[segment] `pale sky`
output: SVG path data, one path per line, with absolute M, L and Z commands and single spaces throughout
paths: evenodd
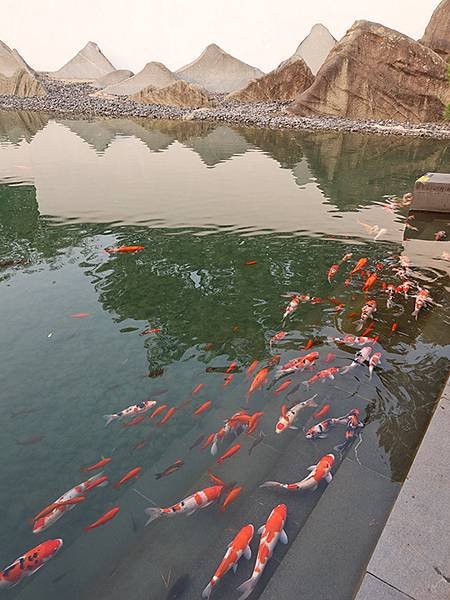
M 214 42 L 231 54 L 267 72 L 291 55 L 315 22 L 322 22 L 338 40 L 356 19 L 374 20 L 415 38 L 420 38 L 438 0 L 182 0 L 47 0 L 0 0 L 0 40 L 17 49 L 32 67 L 38 70 L 57 70 L 90 40 L 97 42 L 103 52 L 117 68 L 129 68 L 136 72 L 151 60 L 161 61 L 173 71 L 197 57 L 208 43 Z

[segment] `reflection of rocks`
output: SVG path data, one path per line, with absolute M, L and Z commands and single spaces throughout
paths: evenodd
M 429 47 L 446 59 L 450 56 L 450 0 L 442 0 L 435 10 L 420 42 Z
M 218 126 L 205 136 L 191 138 L 189 141 L 184 141 L 185 145 L 193 149 L 200 157 L 205 164 L 210 167 L 228 160 L 235 156 L 244 154 L 249 150 L 250 146 L 240 132 L 226 126 Z
M 5 140 L 18 145 L 23 139 L 30 143 L 36 133 L 42 129 L 47 125 L 49 119 L 46 114 L 41 112 L 13 111 L 4 111 L 1 116 L 0 121 L 0 140 Z
M 331 202 L 341 209 L 355 208 L 360 205 L 380 200 L 383 195 L 392 193 L 402 180 L 405 191 L 412 189 L 415 179 L 427 170 L 436 171 L 445 170 L 450 162 L 450 148 L 446 143 L 438 144 L 431 140 L 419 139 L 409 140 L 407 144 L 402 139 L 394 137 L 386 138 L 334 132 L 318 134 L 305 134 L 301 136 L 302 147 L 312 173 L 317 179 L 319 185 Z M 361 189 L 365 190 L 364 198 L 361 197 Z M 412 173 L 411 165 L 415 165 Z
M 247 141 L 251 145 L 257 147 L 277 161 L 282 168 L 294 168 L 295 166 L 303 156 L 302 141 L 303 134 L 287 129 L 275 130 L 266 128 L 248 127 L 249 128 L 236 129 Z
M 208 93 L 200 86 L 180 80 L 165 87 L 158 89 L 152 86 L 147 87 L 130 97 L 130 99 L 136 102 L 146 104 L 156 104 L 173 106 L 197 108 L 202 107 L 211 106 L 211 101 Z
M 290 109 L 294 114 L 306 116 L 315 115 L 325 115 L 347 117 L 357 119 L 388 119 L 417 122 L 442 121 L 445 104 L 450 101 L 450 91 L 446 75 L 446 63 L 433 51 L 399 32 L 369 21 L 357 21 L 331 51 L 311 87 L 298 97 Z
M 298 56 L 294 56 L 280 64 L 277 68 L 260 78 L 252 81 L 245 87 L 228 95 L 226 99 L 242 102 L 255 102 L 277 100 L 293 100 L 313 83 L 314 79 L 313 75 L 310 69 L 302 58 Z

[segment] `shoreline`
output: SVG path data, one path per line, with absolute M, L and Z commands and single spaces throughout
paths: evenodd
M 25 98 L 14 96 L 0 96 L 0 110 L 44 112 L 60 117 L 90 119 L 99 117 L 114 118 L 127 118 L 134 117 L 156 119 L 208 121 L 273 129 L 292 129 L 302 131 L 338 131 L 346 133 L 354 133 L 438 139 L 450 139 L 450 123 L 419 123 L 399 122 L 388 120 L 358 120 L 336 117 L 296 117 L 286 112 L 290 102 L 273 101 L 269 102 L 244 104 L 236 102 L 226 102 L 217 98 L 217 106 L 213 107 L 196 109 L 173 106 L 140 104 L 130 100 L 126 97 L 106 98 L 91 95 L 97 91 L 88 83 L 66 83 L 58 80 L 44 79 L 43 82 L 48 92 L 47 96 Z

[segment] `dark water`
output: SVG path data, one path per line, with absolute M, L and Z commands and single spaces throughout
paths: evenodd
M 63 537 L 64 550 L 38 574 L 8 593 L 9 598 L 120 598 L 160 600 L 181 576 L 182 598 L 198 598 L 237 530 L 250 520 L 258 528 L 278 501 L 286 501 L 289 511 L 287 531 L 292 542 L 326 487 L 306 496 L 282 496 L 257 488 L 263 480 L 299 481 L 308 467 L 343 440 L 343 428 L 334 430 L 327 440 L 305 441 L 301 431 L 311 412 L 300 415 L 300 431 L 275 436 L 274 429 L 283 401 L 290 405 L 318 392 L 320 403 L 331 403 L 330 416 L 340 416 L 357 406 L 366 424 L 355 460 L 396 483 L 404 479 L 448 371 L 447 263 L 439 258 L 449 242 L 403 241 L 405 209 L 385 210 L 386 198 L 411 190 L 414 180 L 427 171 L 447 170 L 450 160 L 450 145 L 440 141 L 242 129 L 199 123 L 130 121 L 57 121 L 32 113 L 0 113 L 0 404 L 2 412 L 0 514 L 0 555 L 5 566 L 25 551 L 47 538 Z M 272 388 L 254 393 L 247 408 L 266 412 L 260 424 L 267 438 L 248 455 L 253 438 L 240 435 L 241 452 L 219 467 L 207 450 L 188 449 L 197 439 L 218 429 L 225 419 L 244 406 L 249 382 L 244 371 L 254 359 L 263 362 L 278 352 L 283 363 L 297 355 L 311 338 L 320 354 L 318 370 L 331 350 L 339 367 L 349 363 L 355 350 L 328 342 L 326 338 L 355 332 L 354 322 L 365 300 L 360 279 L 345 288 L 345 265 L 330 287 L 325 273 L 346 253 L 368 257 L 371 265 L 386 261 L 380 278 L 398 283 L 387 265 L 403 252 L 409 254 L 415 280 L 428 287 L 439 306 L 423 311 L 417 322 L 411 317 L 413 299 L 388 310 L 378 284 L 372 294 L 380 304 L 374 331 L 378 336 L 383 365 L 370 382 L 363 367 L 334 381 L 274 396 Z M 112 483 L 136 465 L 142 467 L 142 478 L 116 490 L 111 486 L 91 491 L 86 502 L 69 513 L 43 534 L 33 536 L 28 519 L 86 477 L 79 469 L 103 456 L 114 458 L 105 469 Z M 146 501 L 132 490 L 136 489 L 160 506 L 167 506 L 208 485 L 207 469 L 245 488 L 234 504 L 222 515 L 214 506 L 193 516 L 157 521 L 144 530 Z M 105 429 L 103 416 L 150 397 L 177 409 L 174 418 L 161 428 L 147 420 L 129 429 L 116 422 Z M 325 299 L 335 297 L 346 307 L 341 315 L 331 301 L 302 305 L 285 328 L 289 335 L 270 352 L 268 341 L 281 327 L 281 316 L 289 290 Z M 214 592 L 217 598 L 238 597 L 233 590 L 249 575 L 248 563 Z M 82 529 L 116 504 L 122 509 L 114 521 L 86 535 Z M 139 254 L 108 255 L 103 248 L 121 245 L 144 245 Z M 154 475 L 180 458 L 186 463 L 178 472 L 156 482 Z M 387 231 L 376 243 L 358 221 L 384 227 Z M 234 380 L 224 388 L 224 372 L 232 360 L 238 362 Z M 449 227 L 445 218 L 418 228 L 431 232 Z M 278 548 L 263 581 L 272 573 L 287 548 Z M 205 400 L 212 400 L 211 410 L 196 418 L 192 414 Z M 139 336 L 145 327 L 160 328 L 161 332 Z M 199 382 L 205 384 L 197 396 L 190 393 Z M 388 335 L 394 320 L 399 324 L 398 333 Z M 294 383 L 306 380 L 308 373 L 293 376 Z M 230 437 L 220 451 L 235 443 Z

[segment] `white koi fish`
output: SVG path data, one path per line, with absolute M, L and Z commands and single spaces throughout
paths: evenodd
M 110 424 L 113 420 L 120 420 L 126 417 L 135 416 L 146 412 L 156 405 L 157 402 L 153 400 L 146 400 L 138 404 L 129 406 L 129 407 L 117 413 L 108 415 L 103 415 L 106 420 L 106 425 Z
M 288 539 L 284 527 L 287 516 L 287 508 L 285 504 L 278 504 L 272 511 L 264 526 L 261 527 L 258 531 L 261 535 L 256 562 L 251 577 L 240 585 L 236 590 L 241 593 L 239 600 L 244 600 L 249 597 L 253 591 L 263 572 L 268 561 L 272 555 L 275 547 L 279 541 L 284 544 L 288 544 Z
M 356 353 L 354 359 L 351 364 L 343 368 L 341 373 L 344 374 L 348 373 L 352 369 L 359 365 L 364 364 L 369 358 L 372 352 L 372 348 L 369 346 L 365 346 L 360 350 Z
M 299 482 L 289 484 L 285 484 L 274 481 L 268 481 L 259 486 L 261 487 L 280 488 L 292 491 L 315 491 L 320 483 L 323 479 L 328 483 L 330 483 L 332 479 L 331 469 L 334 463 L 335 458 L 333 454 L 327 454 L 321 458 L 317 464 L 308 467 L 309 475 Z
M 363 327 L 365 323 L 369 318 L 373 319 L 373 315 L 377 309 L 377 304 L 375 300 L 370 300 L 362 307 L 360 320 L 355 323 L 358 323 L 357 327 L 357 331 L 360 331 Z
M 278 421 L 276 425 L 275 432 L 278 434 L 284 431 L 289 428 L 292 429 L 299 429 L 293 424 L 298 417 L 301 411 L 306 408 L 311 407 L 315 408 L 319 405 L 314 401 L 318 394 L 315 394 L 314 396 L 307 400 L 299 403 L 293 406 L 288 410 L 286 410 L 286 406 L 282 404 L 281 410 L 281 414 Z
M 370 357 L 369 364 L 369 379 L 373 379 L 372 378 L 373 371 L 375 367 L 379 362 L 381 358 L 381 352 L 376 352 Z

